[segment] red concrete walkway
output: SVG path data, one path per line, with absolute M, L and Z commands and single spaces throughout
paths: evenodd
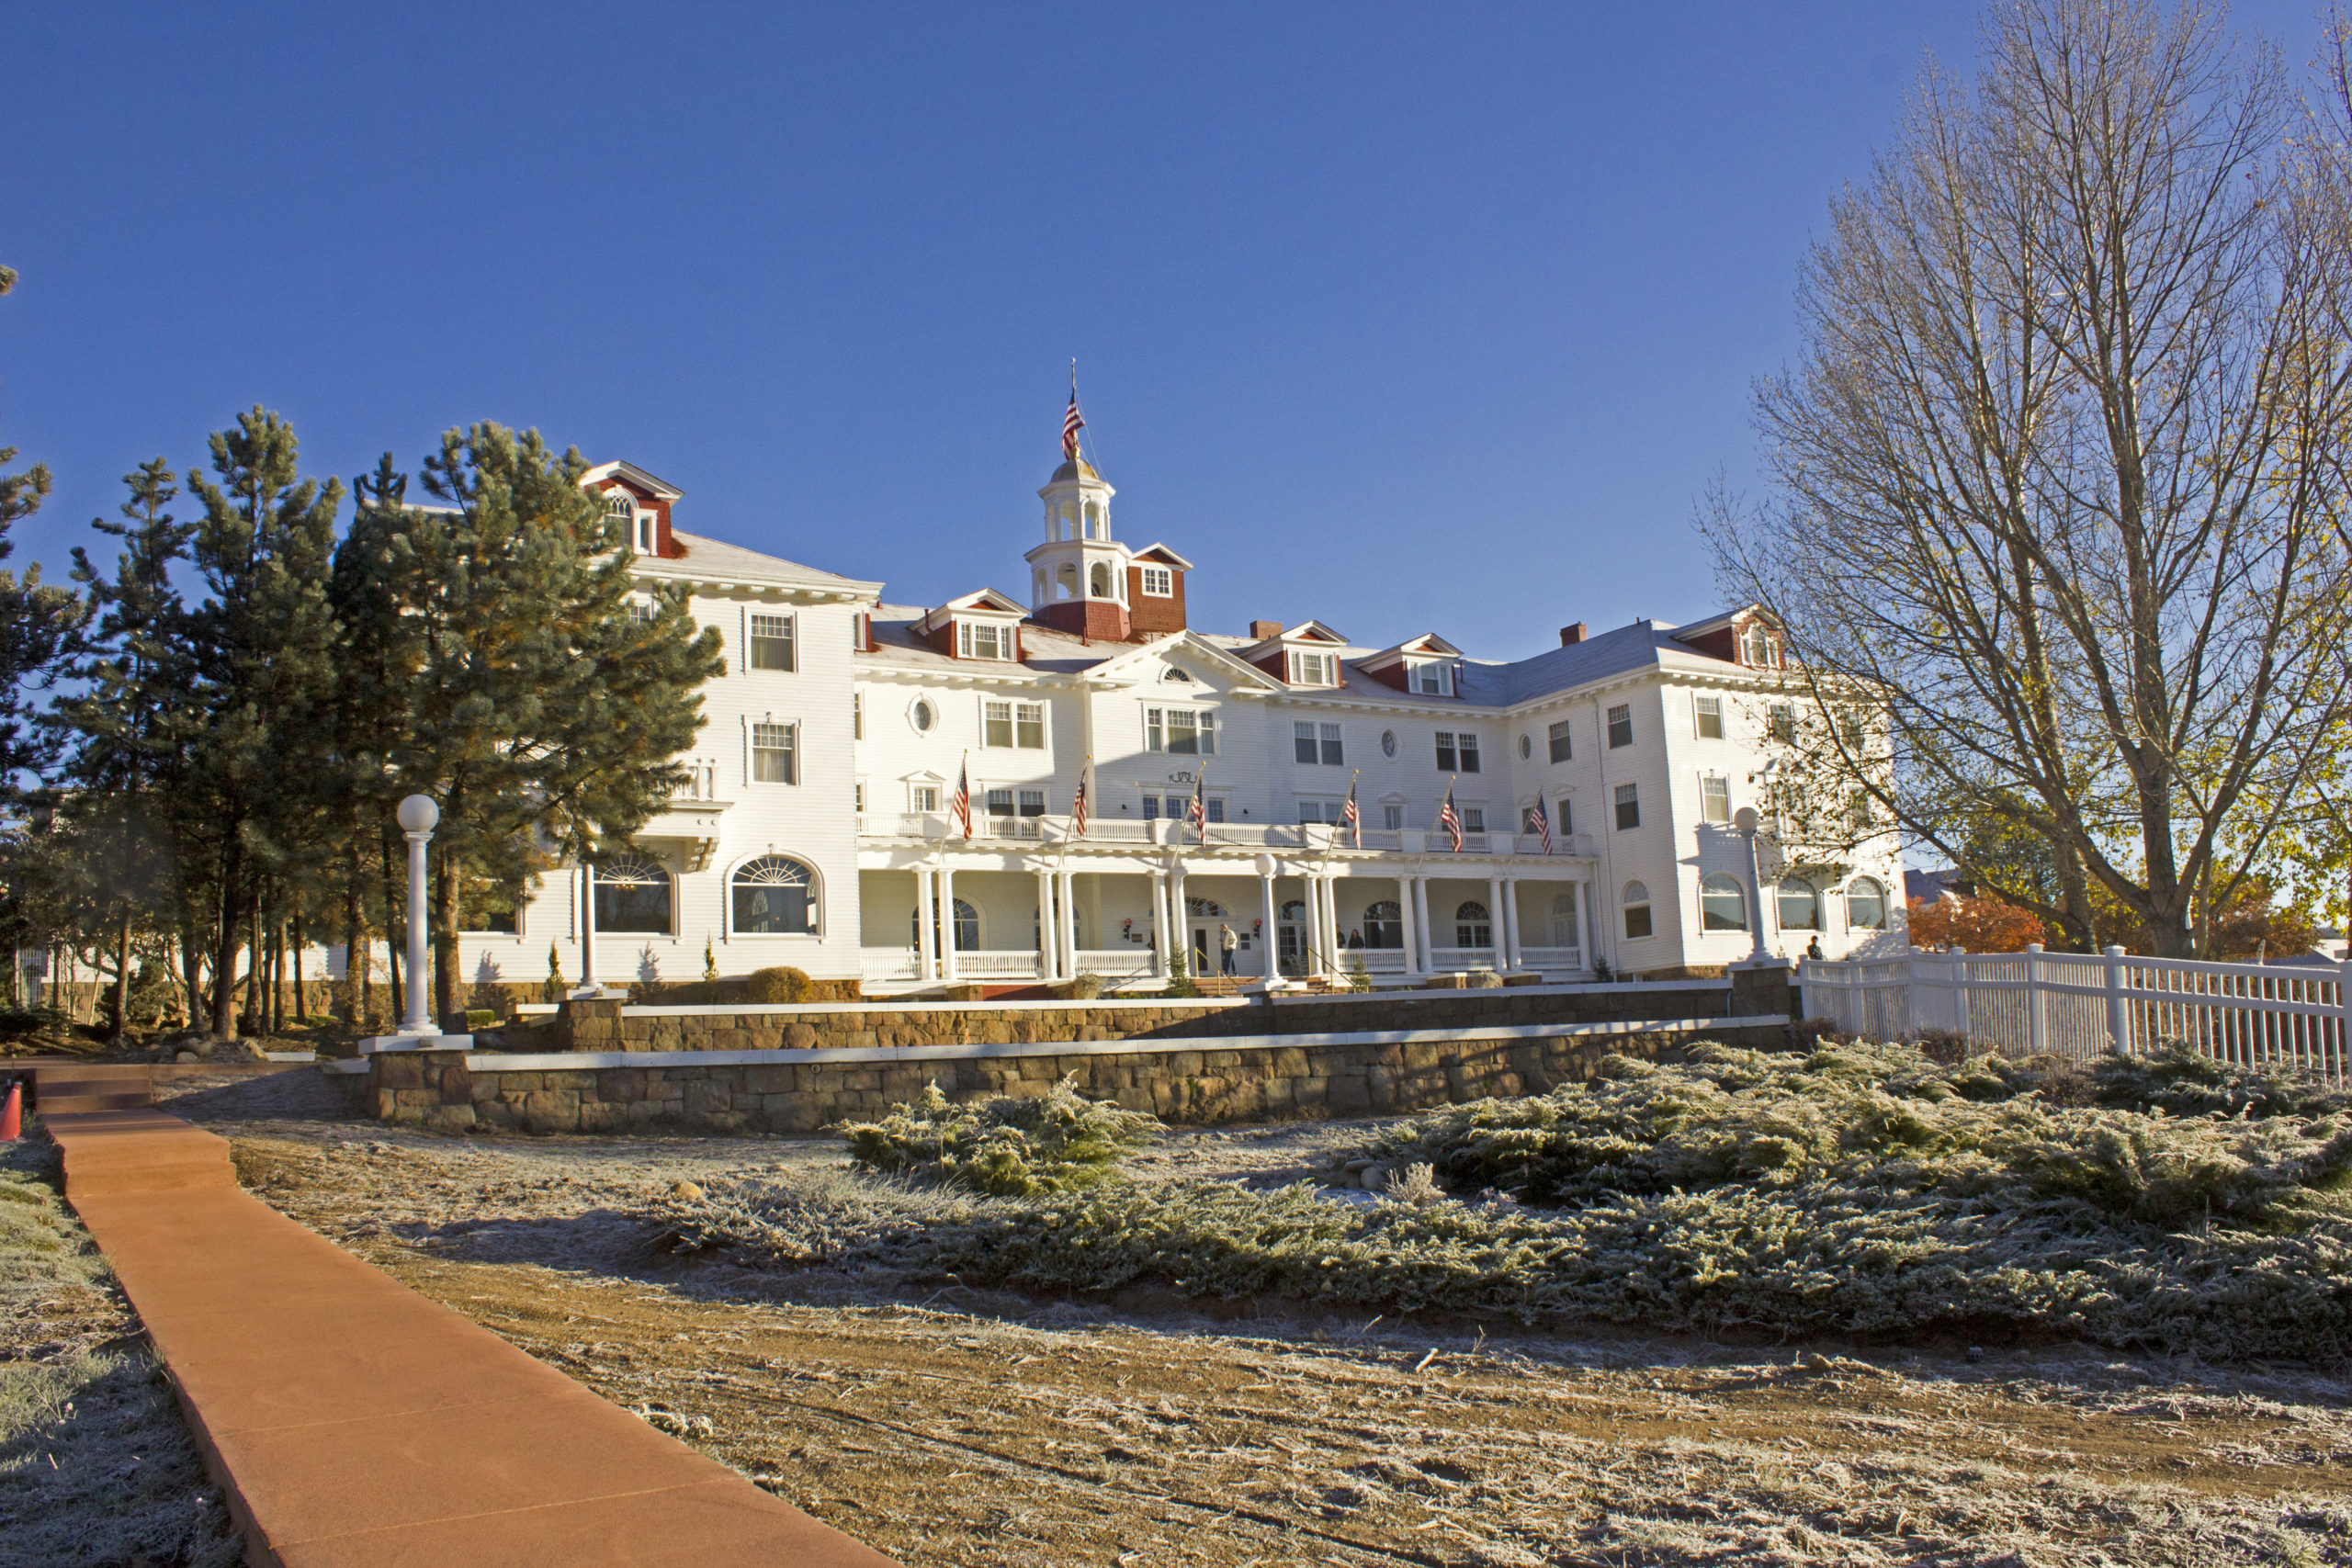
M 504 1568 L 761 1564 L 786 1568 L 891 1568 L 888 1559 L 817 1522 L 466 1319 L 416 1293 L 237 1189 L 224 1141 L 155 1110 L 120 1110 L 45 1119 L 65 1158 L 66 1195 L 102 1248 L 173 1374 L 187 1415 L 245 1539 L 249 1562 L 295 1568 Z

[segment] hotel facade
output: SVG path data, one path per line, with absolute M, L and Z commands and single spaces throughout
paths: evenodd
M 543 979 L 551 945 L 568 975 L 611 986 L 787 965 L 886 994 L 959 982 L 1007 987 L 1095 975 L 1111 987 L 1159 987 L 1178 955 L 1194 972 L 1299 977 L 1364 973 L 1377 985 L 1481 969 L 1539 974 L 1548 980 L 1690 973 L 1766 953 L 1794 958 L 1815 942 L 1829 957 L 1904 941 L 1895 837 L 1882 832 L 1829 865 L 1779 865 L 1767 829 L 1755 862 L 1734 814 L 1759 798 L 1770 727 L 1786 722 L 1777 632 L 1752 610 L 1679 627 L 1645 620 L 1592 637 L 1576 624 L 1540 655 L 1511 662 L 1471 658 L 1435 632 L 1369 646 L 1321 620 L 1252 623 L 1244 636 L 1193 628 L 1186 611 L 1190 561 L 1165 543 L 1132 547 L 1115 534 L 1112 486 L 1084 459 L 1067 455 L 1040 492 L 1042 528 L 1026 555 L 1026 603 L 984 588 L 928 608 L 888 604 L 882 583 L 840 576 L 675 528 L 679 491 L 628 463 L 605 463 L 588 477 L 632 543 L 645 588 L 679 590 L 726 646 L 683 790 L 620 854 L 548 872 L 503 929 L 462 938 L 469 979 Z M 969 832 L 954 808 L 968 780 Z M 1091 778 L 1082 832 L 1073 804 Z

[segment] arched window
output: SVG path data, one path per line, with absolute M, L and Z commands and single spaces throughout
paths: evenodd
M 1091 539 L 1107 538 L 1107 531 L 1103 526 L 1102 513 L 1099 503 L 1089 502 L 1085 507 L 1086 536 Z
M 979 922 L 976 908 L 966 899 L 957 898 L 954 901 L 955 951 L 976 951 L 979 946 Z M 920 909 L 910 912 L 910 947 L 917 947 L 920 942 Z M 940 934 L 934 922 L 934 940 Z
M 736 870 L 731 880 L 731 931 L 741 935 L 813 934 L 820 929 L 814 874 L 807 864 L 783 855 L 767 855 L 752 861 Z
M 1455 913 L 1455 946 L 1463 948 L 1488 948 L 1492 946 L 1492 929 L 1490 913 L 1486 905 L 1475 900 L 1460 903 Z
M 1778 663 L 1774 640 L 1769 629 L 1760 623 L 1753 623 L 1746 634 L 1747 662 L 1751 667 L 1770 668 Z
M 1871 877 L 1857 877 L 1847 890 L 1848 919 L 1849 927 L 1856 930 L 1883 930 L 1886 924 L 1887 904 L 1885 890 L 1880 883 Z
M 1041 567 L 1033 572 L 1033 603 L 1041 604 L 1046 602 L 1048 588 L 1048 577 Z
M 1366 948 L 1400 950 L 1403 942 L 1402 915 L 1400 905 L 1397 901 L 1381 901 L 1371 904 L 1364 911 L 1363 932 Z
M 1578 924 L 1576 888 L 1572 886 L 1554 897 L 1551 908 L 1552 946 L 1573 949 L 1582 946 Z
M 1065 501 L 1059 509 L 1059 537 L 1064 540 L 1075 539 L 1077 536 L 1076 511 L 1074 503 Z
M 1107 563 L 1098 562 L 1091 568 L 1091 597 L 1106 599 L 1112 597 L 1110 571 Z
M 1629 941 L 1651 937 L 1654 930 L 1650 898 L 1645 885 L 1637 880 L 1625 885 L 1622 897 L 1624 934 Z
M 599 933 L 633 933 L 667 934 L 673 931 L 673 877 L 663 867 L 632 853 L 624 852 L 614 861 L 594 866 L 593 876 L 595 926 Z
M 1816 890 L 1810 883 L 1799 878 L 1787 878 L 1779 883 L 1777 908 L 1778 920 L 1781 929 L 1789 931 L 1817 931 L 1821 929 L 1820 898 Z
M 1079 578 L 1076 567 L 1070 564 L 1063 564 L 1058 570 L 1056 581 L 1056 598 L 1067 600 L 1077 597 L 1079 589 Z
M 1745 931 L 1748 929 L 1745 887 L 1739 881 L 1724 873 L 1704 877 L 1699 886 L 1702 931 Z
M 1203 897 L 1188 897 L 1186 901 L 1188 913 L 1193 919 L 1222 919 L 1227 917 L 1227 912 L 1223 906 L 1215 900 Z

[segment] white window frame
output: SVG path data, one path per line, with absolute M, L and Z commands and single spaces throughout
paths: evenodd
M 957 629 L 957 658 L 967 660 L 999 662 L 1015 662 L 1016 629 L 1013 626 L 990 620 L 958 618 L 956 623 Z M 974 651 L 976 645 L 975 632 L 982 630 L 989 632 L 989 641 L 998 651 L 984 654 Z
M 1625 783 L 1614 786 L 1611 821 L 1615 830 L 1623 831 L 1636 830 L 1641 827 L 1640 800 L 1637 783 Z M 1629 805 L 1633 809 L 1633 819 L 1630 823 L 1623 820 L 1623 813 Z
M 1142 595 L 1155 597 L 1172 597 L 1172 570 L 1166 567 L 1146 565 L 1139 568 L 1141 590 Z
M 1609 705 L 1605 714 L 1605 750 L 1628 749 L 1634 743 L 1635 737 L 1631 703 Z M 1622 740 L 1618 739 L 1618 731 L 1622 723 L 1624 737 Z
M 1320 650 L 1293 649 L 1289 654 L 1292 674 L 1289 683 L 1295 686 L 1317 687 L 1329 687 L 1336 684 L 1336 660 L 1333 655 Z
M 1720 739 L 1724 738 L 1724 718 L 1721 695 L 1695 694 L 1693 702 L 1694 739 Z M 1711 734 L 1708 728 L 1711 718 L 1714 727 Z
M 746 715 L 742 720 L 745 748 L 744 781 L 747 788 L 755 784 L 797 787 L 801 784 L 799 720 L 767 714 Z M 782 728 L 786 733 L 786 745 L 782 749 L 787 759 L 788 777 L 783 780 L 763 780 L 757 778 L 758 729 L 772 727 Z
M 1014 738 L 1013 701 L 1010 697 L 999 698 L 982 697 L 980 701 L 981 710 L 980 737 L 982 749 L 1012 749 Z M 1001 724 L 1002 739 L 997 739 L 998 728 Z
M 1050 750 L 1047 722 L 1048 705 L 1041 701 L 1032 702 L 1016 700 L 1013 706 L 1013 734 L 1015 749 Z M 1024 733 L 1034 728 L 1035 740 L 1024 739 Z
M 910 782 L 906 787 L 910 814 L 935 814 L 941 811 L 944 798 L 944 784 L 936 782 Z
M 1400 830 L 1404 826 L 1405 807 L 1402 804 L 1382 803 L 1384 830 Z
M 865 694 L 861 689 L 853 693 L 853 739 L 859 740 L 865 739 Z
M 792 673 L 797 671 L 797 615 L 791 611 L 753 610 L 747 606 L 742 609 L 741 669 L 747 673 L 756 671 L 763 673 Z M 754 665 L 752 657 L 755 637 L 776 641 L 775 633 L 759 633 L 754 627 L 759 621 L 781 622 L 783 629 L 780 639 L 784 644 L 785 663 L 782 667 Z
M 1168 755 L 1216 756 L 1216 710 L 1213 708 L 1191 708 L 1155 705 L 1144 707 L 1145 750 L 1148 752 Z M 1171 750 L 1174 727 L 1170 718 L 1179 714 L 1190 716 L 1197 746 L 1193 751 L 1178 752 Z
M 1550 764 L 1556 764 L 1573 760 L 1572 721 L 1565 719 L 1547 723 L 1547 754 Z
M 1464 833 L 1485 833 L 1487 829 L 1484 820 L 1484 807 L 1456 804 L 1462 821 L 1462 829 Z
M 1451 695 L 1452 681 L 1450 668 L 1445 662 L 1438 660 L 1408 661 L 1408 690 L 1417 694 L 1444 696 Z
M 1730 781 L 1727 775 L 1711 772 L 1699 774 L 1701 810 L 1701 821 L 1712 825 L 1727 826 L 1731 821 Z M 1721 815 L 1714 814 L 1710 806 L 1716 801 L 1721 801 Z

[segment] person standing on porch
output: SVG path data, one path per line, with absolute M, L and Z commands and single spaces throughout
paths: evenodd
M 1817 932 L 1809 942 L 1805 954 L 1808 959 L 1815 961 L 1824 961 L 1825 955 Z
M 1229 925 L 1221 924 L 1218 940 L 1221 956 L 1221 974 L 1229 977 L 1235 974 L 1235 955 L 1238 943 L 1238 937 Z

